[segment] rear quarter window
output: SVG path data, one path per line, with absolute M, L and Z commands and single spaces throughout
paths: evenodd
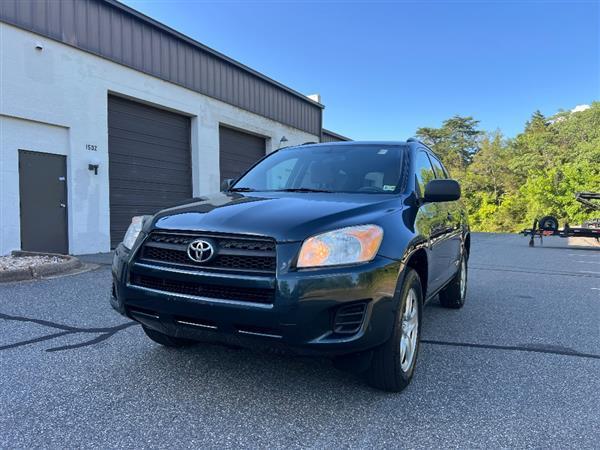
M 436 178 L 441 179 L 448 179 L 449 177 L 447 170 L 445 168 L 438 158 L 431 154 L 429 154 L 431 162 L 433 166 L 435 172 Z

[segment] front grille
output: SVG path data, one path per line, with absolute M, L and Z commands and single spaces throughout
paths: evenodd
M 340 307 L 336 312 L 333 327 L 335 333 L 347 335 L 357 333 L 362 325 L 366 309 L 366 305 L 365 301 L 360 303 L 356 303 Z
M 229 300 L 253 302 L 256 303 L 269 304 L 273 303 L 274 295 L 274 289 L 256 288 L 244 288 L 226 285 L 220 285 L 208 284 L 190 281 L 172 280 L 133 273 L 131 277 L 131 284 L 138 286 L 162 291 L 202 297 Z
M 239 238 L 230 238 L 216 237 L 221 248 L 248 250 L 253 250 L 269 252 L 275 252 L 275 242 L 271 240 L 259 240 L 252 238 L 241 237 Z M 150 242 L 160 242 L 186 245 L 194 239 L 204 237 L 211 238 L 215 238 L 215 236 L 208 235 L 185 235 L 165 233 L 155 233 L 157 232 L 151 234 L 148 240 Z
M 244 240 L 220 239 L 219 244 L 221 248 L 258 251 L 273 252 L 275 251 L 275 242 Z
M 241 271 L 274 274 L 276 270 L 276 264 L 275 241 L 268 238 L 240 237 L 236 236 L 223 236 L 207 234 L 198 234 L 153 232 L 143 245 L 139 254 L 139 259 L 170 264 L 174 264 L 213 270 Z M 197 263 L 189 258 L 187 252 L 188 244 L 198 238 L 208 240 L 214 244 L 216 255 L 210 260 L 204 263 Z

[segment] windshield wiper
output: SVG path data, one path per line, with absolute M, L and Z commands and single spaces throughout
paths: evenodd
M 254 192 L 257 190 L 247 187 L 241 187 L 235 188 L 236 187 L 229 189 L 229 191 L 234 192 Z
M 318 189 L 306 188 L 288 188 L 286 189 L 281 189 L 274 191 L 277 192 L 299 192 L 314 193 L 312 192 L 321 193 L 333 193 L 333 191 L 329 190 Z

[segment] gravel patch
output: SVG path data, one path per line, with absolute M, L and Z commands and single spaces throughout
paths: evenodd
M 39 266 L 45 264 L 52 264 L 64 262 L 64 259 L 56 256 L 0 256 L 0 271 L 4 271 L 22 269 Z

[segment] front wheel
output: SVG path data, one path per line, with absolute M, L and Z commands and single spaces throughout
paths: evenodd
M 399 306 L 395 320 L 392 335 L 388 341 L 374 350 L 370 367 L 367 373 L 369 384 L 376 388 L 392 392 L 398 392 L 407 387 L 411 380 L 415 369 L 419 347 L 423 299 L 421 283 L 417 272 L 412 269 L 408 269 L 402 286 Z

